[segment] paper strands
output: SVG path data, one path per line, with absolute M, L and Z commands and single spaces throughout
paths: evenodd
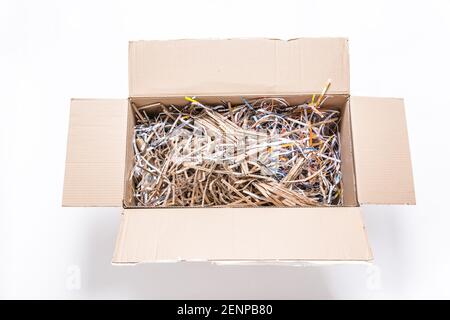
M 339 110 L 320 109 L 320 104 L 324 101 L 322 95 L 307 104 L 291 106 L 282 98 L 265 98 L 249 101 L 242 99 L 242 104 L 232 105 L 228 102 L 213 106 L 205 105 L 193 98 L 186 97 L 189 105 L 181 106 L 157 104 L 162 112 L 150 116 L 146 111 L 147 105 L 139 108 L 133 105 L 137 121 L 134 132 L 133 143 L 135 162 L 131 177 L 136 205 L 149 207 L 192 206 L 278 206 L 282 207 L 307 206 L 342 205 L 342 200 L 339 137 Z

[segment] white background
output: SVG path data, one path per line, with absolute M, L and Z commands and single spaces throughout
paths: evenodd
M 248 1 L 66 1 L 2 1 L 0 5 L 0 281 L 0 298 L 340 298 L 450 298 L 450 276 L 449 147 L 450 133 L 449 59 L 450 1 Z M 355 95 L 392 96 L 405 98 L 418 206 L 372 206 L 363 208 L 369 237 L 375 257 L 375 266 L 348 265 L 315 267 L 227 267 L 196 263 L 141 265 L 134 267 L 114 267 L 110 264 L 120 213 L 120 209 L 62 208 L 61 204 L 70 97 L 127 97 L 127 40 L 149 39 L 256 37 L 290 38 L 302 36 L 344 36 L 350 39 L 351 91 Z

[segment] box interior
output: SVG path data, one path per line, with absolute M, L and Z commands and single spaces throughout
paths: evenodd
M 358 206 L 357 202 L 355 178 L 355 173 L 352 143 L 352 135 L 350 121 L 350 112 L 348 95 L 335 95 L 328 96 L 322 107 L 324 109 L 328 108 L 339 109 L 341 113 L 340 129 L 341 164 L 343 191 L 343 206 Z M 126 151 L 124 185 L 124 197 L 123 204 L 124 208 L 150 209 L 159 207 L 148 207 L 136 206 L 133 194 L 134 188 L 130 179 L 134 163 L 134 153 L 132 145 L 132 138 L 134 133 L 135 119 L 135 112 L 131 104 L 139 107 L 160 102 L 167 105 L 173 104 L 182 106 L 188 104 L 183 96 L 170 96 L 166 97 L 133 97 L 129 98 L 127 127 L 126 146 Z M 222 101 L 229 101 L 233 104 L 237 104 L 242 102 L 242 96 L 234 95 L 228 96 L 196 96 L 196 99 L 206 104 L 218 104 Z M 301 104 L 310 101 L 313 95 L 264 95 L 264 97 L 279 97 L 283 98 L 290 104 Z M 156 113 L 160 111 L 159 107 L 146 109 L 147 114 Z M 260 97 L 262 95 L 247 95 L 243 97 L 249 100 Z

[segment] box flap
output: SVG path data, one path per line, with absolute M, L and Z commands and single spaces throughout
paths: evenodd
M 86 100 L 72 99 L 71 104 L 66 163 L 62 206 L 122 206 L 124 177 L 126 129 L 128 104 L 128 100 Z
M 301 38 L 292 40 L 256 39 L 200 40 L 149 41 L 129 42 L 129 89 L 131 97 L 137 97 L 161 95 L 189 95 L 262 94 L 317 93 L 321 91 L 327 80 L 331 78 L 330 94 L 349 94 L 349 63 L 347 38 Z
M 298 260 L 317 261 L 367 261 L 372 259 L 359 207 L 313 208 L 269 208 L 182 208 L 168 209 L 126 209 L 123 214 L 112 263 L 127 263 L 185 261 L 294 261 Z
M 351 97 L 350 105 L 354 154 L 358 200 L 360 204 L 415 204 L 415 196 L 411 162 L 403 99 L 387 98 Z

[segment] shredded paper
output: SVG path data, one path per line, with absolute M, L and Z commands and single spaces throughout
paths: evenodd
M 225 101 L 217 105 L 205 105 L 193 98 L 186 97 L 188 104 L 184 106 L 157 104 L 161 111 L 156 114 L 148 114 L 145 106 L 139 107 L 133 106 L 136 113 L 137 123 L 134 129 L 133 143 L 135 162 L 130 179 L 133 186 L 136 205 L 148 207 L 195 206 L 279 206 L 284 207 L 342 205 L 342 197 L 339 137 L 339 127 L 340 111 L 329 108 L 325 109 L 320 108 L 325 99 L 323 94 L 309 103 L 291 106 L 283 98 L 264 98 L 252 100 L 242 99 L 242 104 L 234 105 Z

